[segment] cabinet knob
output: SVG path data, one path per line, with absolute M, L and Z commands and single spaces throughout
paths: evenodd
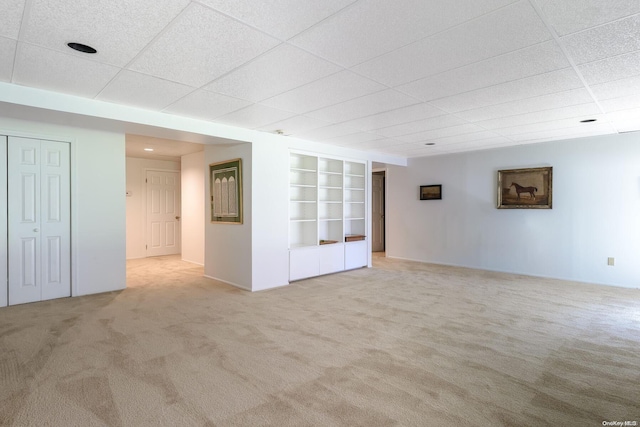
M 39 232 L 39 229 L 38 228 L 34 228 L 33 231 L 35 232 Z

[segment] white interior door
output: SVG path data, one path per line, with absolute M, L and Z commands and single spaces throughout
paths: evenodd
M 69 144 L 66 143 L 14 137 L 9 137 L 7 153 L 8 161 L 8 264 L 9 290 L 8 301 L 10 305 L 71 296 L 70 264 L 70 169 Z
M 385 250 L 385 235 L 384 202 L 384 175 L 374 173 L 372 177 L 372 252 L 380 252 Z
M 147 215 L 146 236 L 147 256 L 154 256 L 179 254 L 181 241 L 180 210 L 181 201 L 180 194 L 180 172 L 153 171 L 149 170 L 146 174 L 147 200 L 146 207 Z

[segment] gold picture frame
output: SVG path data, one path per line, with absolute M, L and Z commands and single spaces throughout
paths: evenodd
M 243 224 L 242 181 L 242 160 L 239 158 L 216 163 L 209 164 L 211 222 L 216 223 L 239 224 Z
M 552 209 L 552 167 L 539 167 L 533 168 L 502 170 L 498 171 L 498 198 L 497 209 Z

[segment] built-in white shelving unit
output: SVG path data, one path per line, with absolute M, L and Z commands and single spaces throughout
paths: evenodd
M 345 177 L 344 175 L 345 188 L 344 192 L 345 196 L 345 235 L 365 235 L 366 223 L 365 215 L 366 211 L 365 206 L 365 185 L 366 181 L 365 170 L 365 164 L 350 162 L 345 162 Z
M 290 222 L 289 237 L 290 259 L 290 281 L 354 268 L 366 266 L 368 261 L 366 235 L 366 164 L 362 163 L 297 153 L 290 153 Z
M 290 166 L 290 248 L 315 245 L 317 237 L 317 158 L 306 156 L 292 156 Z

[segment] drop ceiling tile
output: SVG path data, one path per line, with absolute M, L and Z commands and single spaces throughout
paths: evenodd
M 555 42 L 551 41 L 539 44 L 448 71 L 422 79 L 397 87 L 398 90 L 426 101 L 437 99 L 494 85 L 560 69 L 570 67 L 569 63 L 561 49 Z
M 377 129 L 375 133 L 388 137 L 395 137 L 403 135 L 412 134 L 425 131 L 449 127 L 466 123 L 465 121 L 455 116 L 449 114 L 402 124 L 388 127 L 381 129 Z
M 0 81 L 10 82 L 13 70 L 13 66 L 17 44 L 17 41 L 1 37 L 0 38 L 0 58 L 4 58 L 0 63 Z
M 601 115 L 601 111 L 595 102 L 594 102 L 579 105 L 539 111 L 500 118 L 477 122 L 474 123 L 486 129 L 498 129 L 552 121 L 570 118 L 582 118 L 586 116 L 597 116 Z
M 608 113 L 623 110 L 627 110 L 631 109 L 640 108 L 640 93 L 627 96 L 600 101 L 600 105 L 601 105 L 604 111 Z M 640 117 L 638 117 L 639 122 L 640 121 Z
M 92 59 L 102 62 L 123 67 L 128 63 L 168 24 L 189 4 L 189 0 L 87 0 L 65 1 L 33 0 L 25 26 L 22 40 L 56 50 L 74 52 L 65 45 L 69 42 L 78 42 L 92 46 L 99 51 Z
M 277 130 L 282 130 L 284 135 L 289 135 L 307 131 L 330 125 L 330 123 L 305 116 L 299 115 L 301 116 L 296 116 L 280 121 L 266 125 L 260 128 L 261 131 L 274 132 Z
M 437 34 L 376 58 L 354 67 L 353 70 L 382 83 L 392 86 L 396 86 L 439 73 L 519 49 L 551 39 L 551 34 L 528 2 L 519 2 L 512 5 Z
M 608 124 L 602 124 L 600 125 L 595 125 L 587 129 L 566 128 L 558 129 L 542 130 L 535 132 L 524 133 L 510 136 L 510 139 L 516 142 L 533 142 L 531 141 L 541 142 L 541 140 L 553 141 L 558 140 L 578 138 L 582 137 L 613 134 L 617 132 Z
M 19 32 L 26 0 L 3 0 L 0 14 L 1 18 L 0 31 L 0 36 L 10 38 L 16 40 L 18 39 Z
M 295 112 L 301 114 L 328 106 L 336 104 L 382 90 L 384 86 L 349 71 L 345 70 L 292 90 L 263 101 L 262 104 L 281 109 Z
M 425 103 L 418 104 L 400 108 L 345 122 L 345 124 L 349 125 L 364 131 L 368 131 L 392 126 L 446 114 L 443 111 Z
M 560 92 L 584 87 L 573 68 L 569 68 L 493 86 L 433 101 L 431 104 L 450 112 L 457 112 L 499 104 L 507 102 Z
M 218 117 L 243 108 L 252 104 L 250 102 L 202 90 L 198 90 L 177 101 L 165 109 L 164 112 L 178 115 L 206 120 L 213 120 Z
M 572 131 L 577 132 L 585 132 L 604 126 L 609 126 L 605 117 L 601 115 L 592 115 L 575 118 L 556 120 L 540 123 L 536 123 L 499 129 L 497 132 L 504 136 L 511 137 L 522 134 L 529 133 L 534 133 L 551 131 L 556 132 Z M 589 123 L 580 123 L 580 120 L 585 119 L 593 119 L 599 120 L 597 122 Z
M 474 142 L 472 143 L 477 143 L 481 141 L 495 141 L 495 143 L 506 143 L 510 141 L 507 138 L 498 134 L 498 133 L 487 131 L 482 131 L 478 132 L 475 132 L 439 138 L 433 141 L 437 143 L 437 147 Z
M 391 139 L 386 138 L 380 139 L 361 143 L 353 148 L 360 149 L 364 149 L 366 150 L 371 149 L 375 149 L 386 148 L 394 146 L 403 144 L 402 142 Z
M 422 145 L 409 143 L 404 143 L 402 144 L 379 148 L 378 151 L 379 151 L 391 154 L 403 154 L 409 152 L 418 150 L 425 151 L 430 151 L 428 150 L 434 151 L 430 148 L 427 148 Z
M 591 0 L 532 0 L 538 4 L 546 19 L 560 36 L 576 32 L 622 18 L 640 12 L 640 3 L 636 0 L 617 0 L 613 1 Z
M 640 131 L 640 121 L 636 120 L 621 121 L 616 121 L 612 123 L 619 132 L 623 133 L 632 132 L 636 132 Z
M 395 139 L 400 141 L 410 143 L 415 143 L 429 141 L 435 141 L 441 138 L 445 138 L 464 134 L 484 131 L 481 127 L 471 124 L 463 124 L 461 125 L 438 129 L 407 135 L 400 136 Z
M 276 46 L 279 42 L 273 38 L 208 8 L 192 3 L 159 38 L 154 41 L 129 67 L 133 70 L 193 86 L 199 87 L 230 71 L 257 56 Z
M 506 138 L 494 138 L 496 139 L 491 139 L 472 141 L 454 144 L 443 145 L 439 144 L 433 147 L 436 151 L 444 153 L 454 153 L 472 151 L 476 150 L 503 147 L 514 145 L 514 142 Z
M 340 71 L 342 68 L 289 45 L 283 44 L 209 84 L 204 89 L 223 94 L 257 102 L 287 91 Z
M 323 143 L 352 145 L 357 144 L 368 142 L 380 139 L 380 136 L 372 133 L 364 132 L 360 132 L 358 133 L 350 134 L 329 138 L 322 141 Z
M 430 148 L 431 147 L 423 147 L 421 148 L 417 148 L 417 149 L 404 152 L 404 156 L 408 158 L 412 158 L 427 157 L 443 154 L 439 152 Z
M 357 129 L 341 124 L 335 124 L 299 133 L 295 133 L 294 136 L 301 139 L 305 139 L 315 141 L 321 141 L 336 137 L 341 136 L 357 133 L 358 131 Z
M 573 58 L 576 64 L 582 64 L 599 60 L 618 55 L 640 50 L 640 14 L 562 38 L 562 42 L 566 47 L 571 58 Z
M 348 67 L 393 50 L 420 39 L 477 17 L 513 2 L 513 0 L 488 0 L 468 2 L 460 2 L 444 0 L 408 0 L 401 2 L 390 2 L 386 0 L 362 0 L 292 39 L 292 43 L 339 64 Z
M 470 122 L 475 122 L 500 118 L 546 110 L 588 103 L 593 101 L 592 97 L 586 89 L 582 88 L 557 93 L 513 101 L 456 113 L 457 116 Z
M 263 127 L 266 125 L 284 120 L 293 116 L 295 114 L 258 104 L 254 104 L 245 108 L 217 118 L 215 121 L 217 122 L 245 128 L 252 129 Z
M 433 156 L 444 154 L 436 150 L 435 147 L 426 147 L 422 145 L 410 145 L 401 149 L 394 150 L 391 146 L 391 150 L 387 150 L 387 154 L 397 155 L 405 157 L 410 159 L 413 158 Z
M 232 1 L 224 0 L 200 0 L 200 2 L 210 6 L 245 23 L 281 39 L 285 40 L 293 36 L 332 15 L 355 1 L 356 0 L 330 0 L 307 2 L 303 4 L 298 0 L 279 0 L 261 1 L 239 0 Z
M 165 157 L 174 161 L 180 161 L 181 156 L 205 150 L 204 145 L 200 144 L 182 141 L 145 136 L 127 133 L 125 137 L 126 153 L 127 157 L 132 157 L 156 159 L 160 156 Z M 155 150 L 152 153 L 144 151 L 145 148 L 152 148 Z
M 640 108 L 634 108 L 632 109 L 621 110 L 609 113 L 606 115 L 609 120 L 617 122 L 629 122 L 633 121 L 638 122 L 640 121 Z
M 637 51 L 615 57 L 578 66 L 578 67 L 588 85 L 593 85 L 622 79 L 640 75 L 640 51 Z
M 94 98 L 120 70 L 116 67 L 87 60 L 76 56 L 58 52 L 28 44 L 19 43 L 13 77 L 13 82 L 17 84 L 80 96 Z
M 124 70 L 114 79 L 107 86 L 96 98 L 100 100 L 139 107 L 155 110 L 160 110 L 186 95 L 195 89 L 188 86 L 146 75 Z
M 341 147 L 345 148 L 349 148 L 353 149 L 354 148 L 354 144 L 347 143 L 336 141 L 324 141 L 323 144 L 326 144 Z
M 307 114 L 308 116 L 327 121 L 338 123 L 396 109 L 410 105 L 416 104 L 420 101 L 391 89 L 383 91 L 353 99 L 348 101 L 311 112 Z
M 593 93 L 598 100 L 603 100 L 623 97 L 632 94 L 640 94 L 640 75 L 600 84 L 590 86 Z

